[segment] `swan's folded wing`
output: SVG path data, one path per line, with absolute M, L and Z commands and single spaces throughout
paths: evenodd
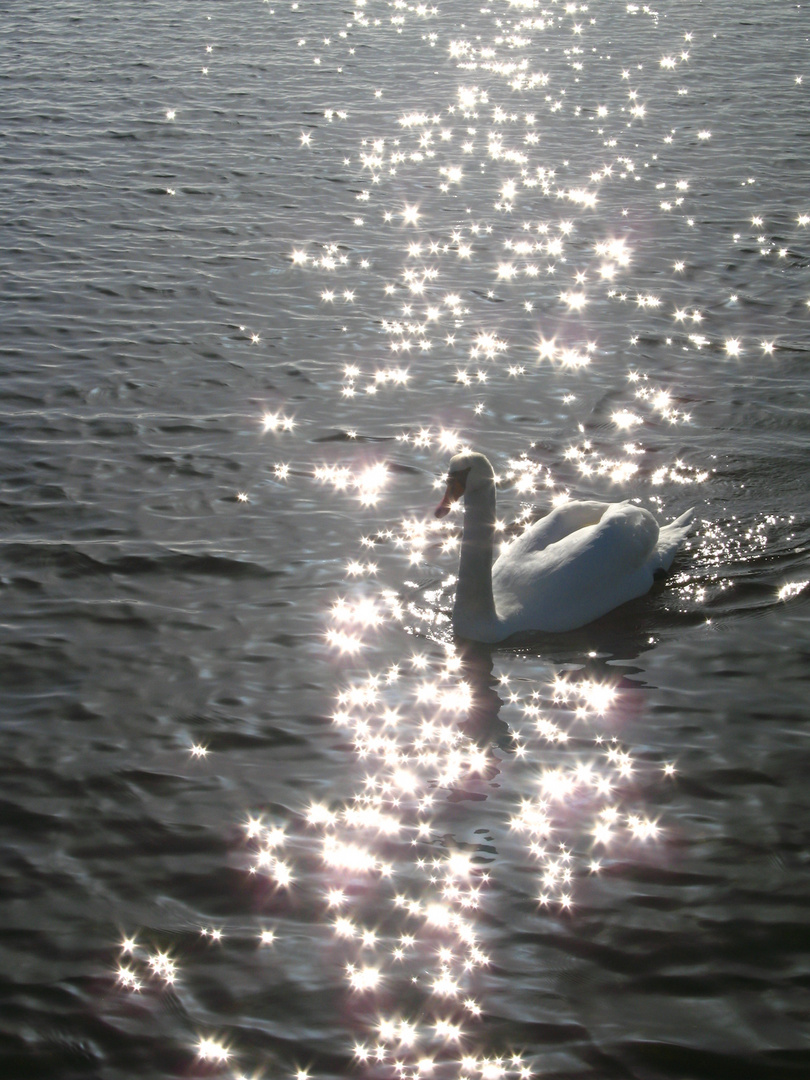
M 512 558 L 513 548 L 509 549 L 493 568 L 493 585 L 496 607 L 511 634 L 527 628 L 556 632 L 577 628 L 605 614 L 619 605 L 644 594 L 653 581 L 651 562 L 658 538 L 658 525 L 651 513 L 628 503 L 610 505 L 596 524 L 579 529 L 523 559 Z
M 603 517 L 595 534 L 594 545 L 598 550 L 599 560 L 606 575 L 612 571 L 616 573 L 632 571 L 644 565 L 656 549 L 659 538 L 659 526 L 653 515 L 649 511 L 626 502 L 610 507 Z
M 520 559 L 534 552 L 540 551 L 574 533 L 588 526 L 597 524 L 613 504 L 594 501 L 577 501 L 563 504 L 550 512 L 546 516 L 529 526 L 508 548 L 508 556 L 513 559 Z

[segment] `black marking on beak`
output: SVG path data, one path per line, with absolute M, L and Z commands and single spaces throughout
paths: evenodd
M 445 493 L 435 512 L 436 518 L 443 518 L 449 513 L 452 505 L 464 495 L 470 468 L 451 472 L 447 478 L 447 485 Z

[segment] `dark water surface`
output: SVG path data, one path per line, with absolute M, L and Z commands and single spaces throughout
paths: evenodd
M 9 0 L 0 29 L 0 279 L 2 376 L 0 1074 L 4 1077 L 334 1077 L 781 1078 L 810 1076 L 810 714 L 810 504 L 807 475 L 810 446 L 810 8 L 781 0 L 408 3 L 76 1 L 49 5 Z M 668 520 L 695 504 L 698 524 L 666 584 L 587 630 L 466 656 L 455 650 L 447 627 L 458 517 L 445 532 L 429 515 L 451 450 L 462 442 L 487 452 L 496 467 L 504 525 L 545 512 L 556 497 L 634 498 Z

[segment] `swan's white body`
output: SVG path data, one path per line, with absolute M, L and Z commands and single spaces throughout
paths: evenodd
M 650 590 L 656 571 L 668 571 L 677 549 L 689 530 L 692 509 L 661 529 L 650 512 L 627 502 L 613 504 L 591 501 L 565 503 L 526 530 L 493 562 L 496 510 L 495 482 L 492 466 L 481 453 L 461 453 L 450 461 L 447 491 L 435 514 L 440 517 L 448 513 L 452 502 L 464 496 L 465 508 L 458 578 L 452 620 L 456 635 L 484 643 L 495 643 L 522 631 L 561 632 L 577 629 Z

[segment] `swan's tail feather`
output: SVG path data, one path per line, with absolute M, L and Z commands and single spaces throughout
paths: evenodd
M 656 557 L 654 570 L 668 571 L 673 561 L 676 552 L 690 531 L 695 511 L 694 506 L 682 514 L 672 522 L 660 529 L 655 553 Z

